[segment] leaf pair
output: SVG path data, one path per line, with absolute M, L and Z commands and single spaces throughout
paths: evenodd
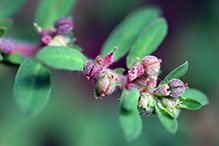
M 112 51 L 115 46 L 119 49 L 115 52 L 114 56 L 114 60 L 116 61 L 122 57 L 130 50 L 130 52 L 127 57 L 126 63 L 128 68 L 130 69 L 137 57 L 141 59 L 143 59 L 145 56 L 150 54 L 157 49 L 157 48 L 163 40 L 167 33 L 167 25 L 165 19 L 161 18 L 157 18 L 160 16 L 160 10 L 156 8 L 152 7 L 142 7 L 129 14 L 113 31 L 108 38 L 104 44 L 102 50 L 101 55 L 106 57 L 107 53 L 108 53 Z

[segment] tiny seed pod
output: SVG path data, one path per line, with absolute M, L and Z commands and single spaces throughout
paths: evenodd
M 63 17 L 58 19 L 57 19 L 55 23 L 55 27 L 57 30 L 57 34 L 63 34 L 72 30 L 74 26 L 74 24 L 70 19 Z
M 151 55 L 147 56 L 144 58 L 143 57 L 142 64 L 144 67 L 146 73 L 149 74 L 153 74 L 159 71 L 160 67 L 160 63 L 162 62 L 160 58 L 159 60 L 157 57 Z
M 103 71 L 103 67 L 97 63 L 91 60 L 87 62 L 85 66 L 85 72 L 87 76 L 88 81 L 89 80 L 92 79 L 96 77 Z
M 170 92 L 171 90 L 170 95 L 171 97 L 176 98 L 180 96 L 184 93 L 186 88 L 187 88 L 187 85 L 183 85 L 185 84 L 179 79 L 171 79 L 168 83 L 168 84 L 170 88 Z
M 104 76 L 104 77 L 98 80 L 97 85 L 97 90 L 100 95 L 100 96 L 104 97 L 108 95 L 112 94 L 115 89 L 116 86 L 113 80 L 110 78 L 106 76 Z

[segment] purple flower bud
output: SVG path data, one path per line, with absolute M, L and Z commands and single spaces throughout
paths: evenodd
M 2 38 L 0 38 L 0 54 L 4 55 L 2 56 L 8 55 L 13 52 L 13 45 L 12 45 L 10 41 L 9 43 L 9 40 Z
M 100 95 L 100 96 L 104 97 L 111 94 L 115 89 L 116 86 L 115 85 L 114 80 L 110 78 L 106 75 L 107 76 L 105 76 L 102 78 L 98 80 L 97 85 L 97 90 Z
M 157 57 L 150 55 L 148 56 L 146 56 L 142 61 L 142 65 L 143 65 L 145 70 L 147 74 L 153 74 L 159 71 L 160 67 L 160 63 L 162 62 L 160 58 L 159 60 Z
M 96 77 L 102 72 L 103 68 L 102 66 L 95 62 L 91 60 L 87 62 L 85 66 L 85 72 L 87 76 L 87 78 L 88 80 Z
M 74 25 L 74 24 L 70 19 L 63 17 L 58 19 L 57 19 L 55 23 L 55 27 L 57 30 L 57 34 L 63 34 L 67 32 L 68 32 L 73 29 Z
M 168 84 L 170 88 L 170 92 L 171 90 L 170 96 L 176 98 L 180 96 L 184 93 L 186 88 L 188 88 L 187 84 L 183 85 L 185 84 L 179 79 L 171 79 L 168 83 Z

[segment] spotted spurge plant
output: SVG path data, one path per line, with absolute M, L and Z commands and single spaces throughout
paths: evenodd
M 112 94 L 116 88 L 122 89 L 121 97 L 119 98 L 120 114 L 119 120 L 126 139 L 130 141 L 138 137 L 142 131 L 142 125 L 141 116 L 149 117 L 151 115 L 157 116 L 165 129 L 172 134 L 177 133 L 178 125 L 177 119 L 182 109 L 195 110 L 199 109 L 208 103 L 208 99 L 202 92 L 192 88 L 178 78 L 185 74 L 188 68 L 188 61 L 177 67 L 166 76 L 162 81 L 158 83 L 158 77 L 161 72 L 161 67 L 162 59 L 156 57 L 150 54 L 154 52 L 161 43 L 167 34 L 168 28 L 165 18 L 161 17 L 161 11 L 155 7 L 142 7 L 130 13 L 112 32 L 104 43 L 100 54 L 94 60 L 88 60 L 86 56 L 82 53 L 81 47 L 76 45 L 74 33 L 74 22 L 68 15 L 76 3 L 76 0 L 69 1 L 53 0 L 42 0 L 39 4 L 36 12 L 33 27 L 40 39 L 38 47 L 19 50 L 4 36 L 11 23 L 8 18 L 0 20 L 0 59 L 2 64 L 11 64 L 19 67 L 15 78 L 14 89 L 14 95 L 17 106 L 24 114 L 32 114 L 37 113 L 43 109 L 47 104 L 50 98 L 51 88 L 51 77 L 50 68 L 63 70 L 80 71 L 88 80 L 92 80 L 96 84 L 94 88 L 94 97 L 97 99 L 103 99 Z M 109 69 L 112 63 L 117 61 L 128 53 L 126 58 L 127 74 L 124 74 L 125 68 Z

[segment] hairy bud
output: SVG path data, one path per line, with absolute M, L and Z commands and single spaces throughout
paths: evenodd
M 170 96 L 176 98 L 180 96 L 184 93 L 186 88 L 188 88 L 187 84 L 183 85 L 185 84 L 179 79 L 171 79 L 168 83 L 169 88 L 170 86 L 170 92 L 171 90 L 170 95 Z
M 8 55 L 13 52 L 13 46 L 10 41 L 4 38 L 0 38 L 0 54 L 4 55 L 2 56 Z
M 87 76 L 88 81 L 89 80 L 96 77 L 102 72 L 103 68 L 102 66 L 95 62 L 91 60 L 87 62 L 85 66 L 85 72 Z
M 100 96 L 104 97 L 108 95 L 112 94 L 115 89 L 116 86 L 113 79 L 112 79 L 106 75 L 104 77 L 98 80 L 97 85 L 97 90 L 100 95 Z
M 144 58 L 143 57 L 142 64 L 144 67 L 146 73 L 149 74 L 153 74 L 159 71 L 160 67 L 160 63 L 162 62 L 160 58 L 159 60 L 157 57 L 151 55 L 147 56 Z
M 55 27 L 57 30 L 57 34 L 63 34 L 72 30 L 74 26 L 74 24 L 70 19 L 63 17 L 58 19 L 57 19 L 55 23 Z

